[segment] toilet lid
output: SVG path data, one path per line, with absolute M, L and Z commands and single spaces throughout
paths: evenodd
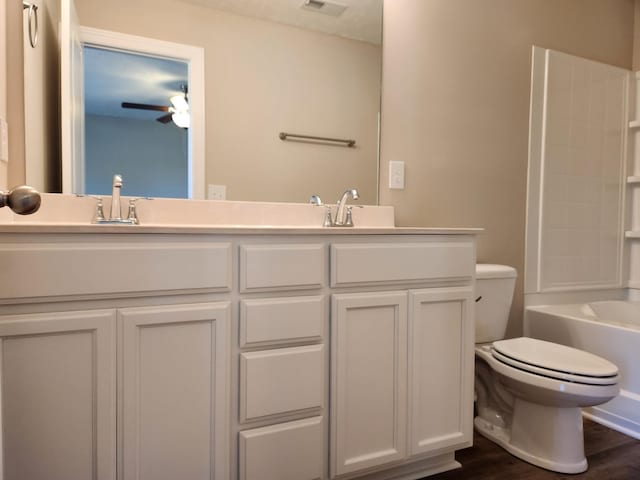
M 524 337 L 498 341 L 493 343 L 494 352 L 497 352 L 496 358 L 504 362 L 529 371 L 571 381 L 567 375 L 580 377 L 582 383 L 594 383 L 590 378 L 600 378 L 612 380 L 618 373 L 618 368 L 612 363 L 602 358 L 587 352 L 566 346 L 540 340 Z M 505 361 L 505 357 L 511 360 L 510 362 Z M 560 377 L 556 374 L 564 374 Z
M 561 381 L 589 385 L 614 385 L 618 383 L 618 376 L 596 377 L 590 376 L 578 375 L 546 369 L 521 362 L 505 356 L 493 349 L 492 356 L 497 360 L 504 364 L 529 373 Z

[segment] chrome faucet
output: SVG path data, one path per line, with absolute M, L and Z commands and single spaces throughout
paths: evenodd
M 354 226 L 350 221 L 347 225 L 347 211 L 346 204 L 349 197 L 350 197 L 356 201 L 359 197 L 358 191 L 355 189 L 347 189 L 342 195 L 336 206 L 337 208 L 335 217 L 334 226 Z
M 120 198 L 121 191 L 123 184 L 123 180 L 121 174 L 116 174 L 113 178 L 113 186 L 112 193 L 111 206 L 109 218 L 110 221 L 122 221 L 121 211 Z
M 314 194 L 310 196 L 309 203 L 316 206 L 323 206 L 323 203 L 321 197 L 318 195 Z
M 135 204 L 138 198 L 130 199 L 129 201 L 128 218 L 122 218 L 121 207 L 121 192 L 123 184 L 122 175 L 116 174 L 113 178 L 113 186 L 110 213 L 109 218 L 105 218 L 103 212 L 103 205 L 102 198 L 91 195 L 77 195 L 97 199 L 96 214 L 93 223 L 98 224 L 113 224 L 136 225 L 139 223 L 135 206 Z

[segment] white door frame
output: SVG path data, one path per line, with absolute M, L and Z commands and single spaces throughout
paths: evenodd
M 204 48 L 116 32 L 87 27 L 80 27 L 80 33 L 83 44 L 109 49 L 120 50 L 186 62 L 188 66 L 188 78 L 189 108 L 191 117 L 188 135 L 188 169 L 188 197 L 194 199 L 205 199 L 205 116 L 204 112 L 205 96 Z

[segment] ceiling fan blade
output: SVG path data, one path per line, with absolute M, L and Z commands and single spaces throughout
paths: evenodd
M 170 107 L 166 106 L 153 105 L 136 103 L 126 102 L 121 103 L 122 108 L 137 109 L 146 110 L 159 111 L 168 112 Z
M 156 119 L 159 122 L 165 124 L 171 122 L 173 114 L 172 113 L 168 113 L 170 114 L 164 115 Z

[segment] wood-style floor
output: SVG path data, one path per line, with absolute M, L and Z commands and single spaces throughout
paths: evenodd
M 474 446 L 457 453 L 456 458 L 462 465 L 460 469 L 429 477 L 429 480 L 536 480 L 559 479 L 586 480 L 640 480 L 640 441 L 627 436 L 585 419 L 584 428 L 585 452 L 589 465 L 587 472 L 575 475 L 559 474 L 536 467 L 514 457 L 498 446 L 476 433 L 474 435 Z

